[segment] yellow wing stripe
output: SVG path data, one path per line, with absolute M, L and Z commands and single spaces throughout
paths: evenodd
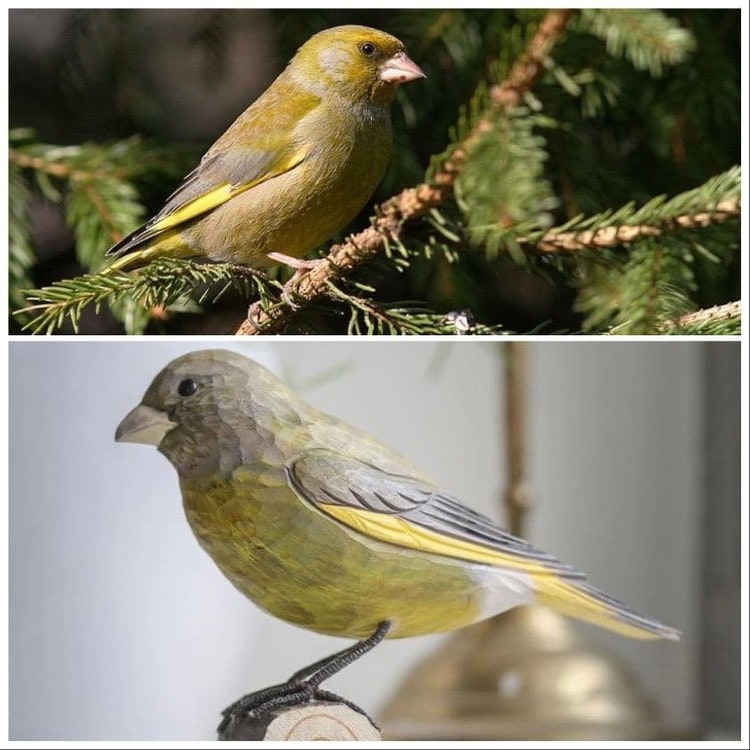
M 503 553 L 481 545 L 443 535 L 412 523 L 400 517 L 351 507 L 328 504 L 317 504 L 321 510 L 340 522 L 367 537 L 395 545 L 419 551 L 476 563 L 500 566 L 527 573 L 531 576 L 538 601 L 564 614 L 586 621 L 628 637 L 649 640 L 663 638 L 679 638 L 678 633 L 654 632 L 633 622 L 628 622 L 616 607 L 578 588 L 574 583 L 566 581 L 540 562 L 529 561 L 515 555 Z
M 299 165 L 305 157 L 306 151 L 297 151 L 289 160 L 278 165 L 278 168 L 273 168 L 264 172 L 255 179 L 245 183 L 237 184 L 224 183 L 177 209 L 169 214 L 149 228 L 149 234 L 156 234 L 189 221 L 212 210 L 245 191 L 271 178 L 289 171 Z
M 215 208 L 224 203 L 234 196 L 251 187 L 255 183 L 249 183 L 245 185 L 235 186 L 225 183 L 183 206 L 169 214 L 149 228 L 149 233 L 156 234 L 186 222 Z
M 472 562 L 507 567 L 533 574 L 547 575 L 551 572 L 540 563 L 523 559 L 515 555 L 507 554 L 470 542 L 443 535 L 412 523 L 400 517 L 346 506 L 327 504 L 318 504 L 321 510 L 347 526 L 368 537 L 391 544 L 437 555 L 445 556 Z
M 109 274 L 119 271 L 125 271 L 145 265 L 153 259 L 161 257 L 180 258 L 188 258 L 194 255 L 194 251 L 184 240 L 178 230 L 170 230 L 161 234 L 156 241 L 145 248 L 129 252 L 121 256 L 100 271 L 101 274 Z

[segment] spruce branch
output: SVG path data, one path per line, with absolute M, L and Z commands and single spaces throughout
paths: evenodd
M 615 247 L 632 243 L 644 237 L 656 237 L 675 229 L 696 229 L 715 223 L 720 223 L 740 217 L 740 202 L 738 198 L 719 203 L 714 211 L 680 215 L 673 220 L 664 222 L 663 226 L 645 225 L 626 225 L 610 226 L 595 230 L 586 230 L 579 232 L 549 232 L 535 243 L 537 252 L 547 253 L 554 252 L 573 252 L 587 249 Z M 519 238 L 519 243 L 524 244 L 533 242 L 525 238 Z
M 32 155 L 15 148 L 9 148 L 8 153 L 9 163 L 23 169 L 30 169 L 36 172 L 43 173 L 64 180 L 84 180 L 95 179 L 111 175 L 100 168 L 92 171 L 86 171 L 82 169 L 77 169 L 66 163 L 59 161 L 55 158 L 49 158 L 44 155 Z
M 554 46 L 559 42 L 574 11 L 561 9 L 549 11 L 542 20 L 527 46 L 502 82 L 491 87 L 489 93 L 489 99 L 497 109 L 478 120 L 463 142 L 454 147 L 443 163 L 441 169 L 433 175 L 431 182 L 436 185 L 452 188 L 471 148 L 482 135 L 494 127 L 494 116 L 498 110 L 511 110 L 521 104 L 525 95 L 530 91 L 544 72 L 546 61 Z
M 349 275 L 363 263 L 382 252 L 390 241 L 397 240 L 404 225 L 424 216 L 439 206 L 452 195 L 456 180 L 464 165 L 468 152 L 485 131 L 493 127 L 493 117 L 489 116 L 480 119 L 462 142 L 452 148 L 440 167 L 432 176 L 429 183 L 406 189 L 381 204 L 370 227 L 352 236 L 345 242 L 331 247 L 324 263 L 319 264 L 294 283 L 285 285 L 284 300 L 295 300 L 292 304 L 284 301 L 267 308 L 260 301 L 251 305 L 247 318 L 236 331 L 237 335 L 253 335 L 279 333 L 300 308 L 306 307 L 327 295 L 330 283 Z M 511 109 L 519 103 L 536 82 L 544 70 L 544 61 L 561 37 L 573 11 L 569 10 L 552 10 L 545 15 L 523 53 L 512 67 L 506 79 L 490 89 L 489 98 L 499 110 Z
M 179 174 L 186 154 L 180 153 L 176 159 L 174 148 L 168 148 L 145 142 L 139 135 L 106 144 L 88 143 L 70 146 L 60 146 L 40 143 L 33 140 L 34 133 L 26 129 L 10 130 L 8 155 L 9 163 L 21 169 L 26 169 L 65 181 L 89 182 L 104 179 L 129 180 L 148 172 L 157 171 L 163 174 Z
M 741 301 L 734 301 L 726 304 L 703 309 L 683 315 L 676 319 L 661 326 L 661 332 L 672 334 L 721 334 L 732 333 L 739 334 L 741 325 Z
M 397 305 L 390 308 L 375 304 L 371 300 L 348 294 L 329 282 L 329 294 L 331 298 L 337 298 L 347 303 L 352 308 L 352 313 L 347 331 L 349 335 L 418 335 L 423 333 L 425 320 L 419 320 L 420 317 L 429 316 L 429 311 L 399 308 Z
M 665 242 L 655 238 L 645 237 L 634 243 L 623 263 L 597 268 L 593 266 L 584 277 L 580 286 L 576 308 L 586 315 L 582 328 L 588 331 L 605 329 L 611 334 L 640 335 L 656 333 L 667 322 L 687 313 L 695 307 L 691 297 L 695 290 L 695 280 L 693 258 L 686 245 L 680 242 Z
M 632 202 L 615 211 L 608 211 L 588 218 L 576 217 L 563 227 L 550 230 L 538 237 L 519 237 L 517 242 L 539 253 L 569 253 L 583 250 L 609 248 L 633 243 L 645 237 L 658 237 L 671 233 L 701 229 L 712 225 L 740 219 L 741 213 L 740 189 L 741 185 L 741 172 L 738 166 L 710 179 L 703 185 L 667 200 L 662 196 L 653 199 L 637 210 Z
M 505 80 L 490 90 L 490 98 L 498 105 L 504 108 L 512 108 L 518 106 L 546 69 L 547 59 L 555 45 L 559 42 L 574 11 L 569 8 L 549 11 L 539 25 L 526 50 L 514 64 Z
M 158 259 L 136 272 L 95 273 L 57 282 L 38 290 L 32 290 L 27 293 L 27 301 L 33 303 L 16 314 L 35 315 L 23 328 L 33 333 L 52 334 L 69 321 L 77 334 L 82 311 L 91 304 L 98 310 L 103 303 L 117 304 L 125 300 L 133 300 L 142 308 L 148 310 L 156 308 L 166 310 L 175 305 L 184 304 L 197 288 L 204 287 L 198 299 L 199 305 L 209 299 L 214 303 L 232 288 L 247 297 L 256 292 L 264 302 L 270 299 L 272 287 L 282 288 L 260 271 L 247 267 L 230 264 L 203 264 L 185 260 Z
M 669 199 L 658 196 L 636 210 L 632 204 L 586 219 L 576 218 L 564 226 L 540 236 L 534 247 L 541 253 L 569 253 L 627 245 L 628 253 L 601 263 L 597 257 L 581 253 L 583 263 L 577 284 L 579 290 L 576 308 L 587 315 L 583 327 L 587 330 L 608 329 L 610 333 L 644 334 L 658 333 L 694 308 L 693 296 L 697 288 L 696 277 L 699 261 L 718 269 L 729 264 L 739 248 L 735 225 L 740 219 L 741 170 L 735 167 L 713 177 L 698 187 Z
M 29 180 L 51 203 L 63 205 L 67 224 L 75 230 L 77 260 L 87 268 L 95 271 L 105 263 L 101 249 L 119 240 L 141 222 L 145 211 L 132 180 L 147 171 L 157 171 L 167 174 L 173 171 L 180 158 L 160 147 L 145 143 L 137 136 L 105 145 L 88 143 L 72 146 L 57 146 L 29 140 L 34 135 L 22 129 L 10 132 L 9 163 L 11 171 L 30 176 Z
M 603 39 L 611 56 L 625 56 L 636 69 L 647 70 L 654 76 L 660 76 L 665 66 L 683 62 L 694 47 L 694 40 L 689 31 L 681 27 L 678 22 L 661 11 L 648 9 L 583 8 L 580 15 L 580 27 Z
M 392 303 L 388 305 L 376 304 L 371 300 L 349 294 L 330 283 L 329 288 L 329 296 L 333 299 L 337 298 L 347 303 L 352 310 L 348 328 L 348 335 L 475 335 L 504 334 L 509 333 L 498 326 L 488 326 L 476 323 L 468 311 L 457 311 L 442 315 L 425 308 L 417 303 Z

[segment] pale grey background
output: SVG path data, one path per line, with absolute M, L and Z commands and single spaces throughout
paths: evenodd
M 220 709 L 246 691 L 279 681 L 299 667 L 345 645 L 343 641 L 306 632 L 269 617 L 237 593 L 197 545 L 183 517 L 175 471 L 154 448 L 113 443 L 116 423 L 136 404 L 155 373 L 176 355 L 210 345 L 193 342 L 13 342 L 10 348 L 10 733 L 17 740 L 213 739 Z M 681 644 L 635 642 L 587 627 L 590 637 L 628 660 L 674 724 L 689 725 L 698 719 L 702 533 L 704 502 L 705 346 L 687 343 L 532 343 L 530 477 L 537 506 L 529 525 L 533 542 L 587 571 L 593 582 L 639 609 L 685 631 Z M 273 367 L 317 406 L 367 430 L 403 452 L 465 502 L 497 517 L 503 485 L 502 362 L 499 343 L 445 343 L 413 341 L 231 343 L 226 345 Z M 442 635 L 388 643 L 330 682 L 330 687 L 376 713 L 412 663 L 437 647 Z

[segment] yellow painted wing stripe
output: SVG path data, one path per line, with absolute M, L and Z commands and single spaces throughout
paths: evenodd
M 617 610 L 558 578 L 544 580 L 540 577 L 535 579 L 538 601 L 566 615 L 589 622 L 624 636 L 646 640 L 654 640 L 663 637 L 656 633 L 629 623 L 619 617 Z
M 650 640 L 664 637 L 622 619 L 617 609 L 569 583 L 541 563 L 528 561 L 511 554 L 507 554 L 466 541 L 452 538 L 411 523 L 403 518 L 372 511 L 331 504 L 318 504 L 318 508 L 337 520 L 367 537 L 403 547 L 442 556 L 508 568 L 525 572 L 532 576 L 539 601 L 566 615 L 590 622 L 628 637 Z
M 320 509 L 340 522 L 366 536 L 384 542 L 428 553 L 455 558 L 471 562 L 507 567 L 533 574 L 550 575 L 550 571 L 541 563 L 525 560 L 515 555 L 507 554 L 470 542 L 443 535 L 412 523 L 400 517 L 377 512 L 330 504 L 317 504 Z

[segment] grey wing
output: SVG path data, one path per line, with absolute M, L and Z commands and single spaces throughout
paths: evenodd
M 271 167 L 274 160 L 278 155 L 271 151 L 234 149 L 230 156 L 225 152 L 207 153 L 202 159 L 199 165 L 188 174 L 168 198 L 161 210 L 144 224 L 122 239 L 107 251 L 106 256 L 121 256 L 138 248 L 164 230 L 157 225 L 164 219 L 222 185 L 234 186 L 257 179 Z M 190 218 L 197 218 L 203 212 L 197 211 Z M 209 204 L 205 210 L 209 210 L 215 206 Z
M 410 477 L 385 472 L 368 463 L 323 449 L 312 449 L 285 466 L 290 487 L 303 499 L 317 507 L 328 504 L 346 506 L 389 515 L 395 515 L 436 533 L 541 563 L 547 569 L 569 579 L 585 579 L 585 574 L 502 529 L 489 518 L 467 507 L 455 498 L 440 492 L 430 485 Z
M 153 218 L 154 222 L 170 214 L 222 184 L 234 186 L 253 181 L 268 171 L 278 154 L 274 152 L 236 147 L 229 155 L 225 152 L 207 153 L 196 168 L 189 173 L 173 193 L 168 197 L 164 206 Z

